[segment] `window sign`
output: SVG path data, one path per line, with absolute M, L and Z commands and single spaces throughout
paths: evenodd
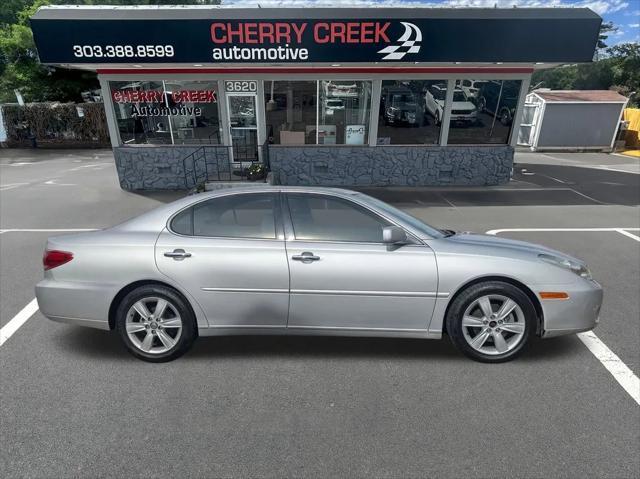
M 220 144 L 220 126 L 215 82 L 199 81 L 165 80 L 167 81 L 111 81 L 110 87 L 121 143 L 126 144 Z
M 346 129 L 345 138 L 345 144 L 352 145 L 363 145 L 365 142 L 365 133 L 366 129 L 365 125 L 347 125 Z

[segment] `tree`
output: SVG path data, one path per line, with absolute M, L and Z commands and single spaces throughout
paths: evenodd
M 536 71 L 533 75 L 531 84 L 553 89 L 613 89 L 630 98 L 630 106 L 640 106 L 640 45 L 633 43 L 624 43 L 605 49 L 605 55 L 600 60 L 585 64 L 575 65 L 567 65 L 545 70 Z
M 14 89 L 20 89 L 25 101 L 81 101 L 81 92 L 99 87 L 95 72 L 55 68 L 41 65 L 38 60 L 37 52 L 28 20 L 40 6 L 51 4 L 67 4 L 72 2 L 64 0 L 0 0 L 0 102 L 15 102 Z M 219 4 L 219 0 L 80 0 L 72 3 L 79 4 L 145 5 L 198 4 Z
M 602 50 L 607 48 L 606 40 L 608 39 L 610 33 L 615 33 L 618 31 L 618 27 L 612 22 L 603 22 L 600 27 L 600 30 L 597 43 L 597 50 Z

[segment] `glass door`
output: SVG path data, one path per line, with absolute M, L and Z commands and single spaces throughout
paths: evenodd
M 232 147 L 232 161 L 237 162 L 255 162 L 259 160 L 257 130 L 257 109 L 256 111 L 257 98 L 255 93 L 227 93 L 228 110 L 230 130 L 230 135 Z

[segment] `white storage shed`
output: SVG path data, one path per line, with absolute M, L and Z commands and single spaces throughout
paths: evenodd
M 557 90 L 539 89 L 529 93 L 526 97 L 518 138 L 518 145 L 529 146 L 533 151 L 544 150 L 589 150 L 612 151 L 618 126 L 628 99 L 614 91 L 604 90 Z

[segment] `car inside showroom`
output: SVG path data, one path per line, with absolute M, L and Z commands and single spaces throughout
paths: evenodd
M 81 6 L 41 6 L 30 20 L 41 62 L 53 66 L 97 71 L 121 188 L 126 189 L 189 189 L 210 181 L 260 180 L 285 185 L 367 186 L 498 185 L 510 181 L 518 128 L 533 71 L 561 64 L 591 62 L 602 19 L 587 8 L 520 9 L 358 8 L 227 8 L 207 6 L 162 7 Z

